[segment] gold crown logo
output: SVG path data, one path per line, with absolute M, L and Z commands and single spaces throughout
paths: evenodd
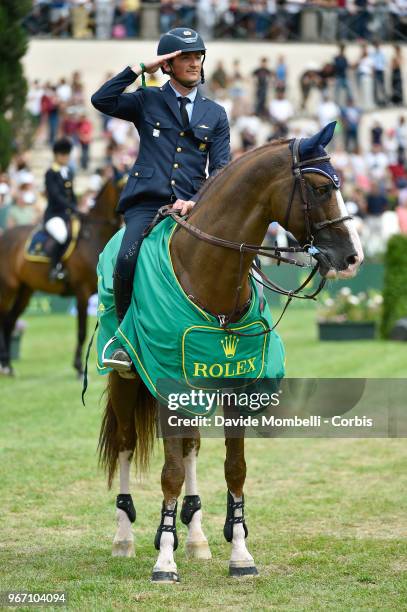
M 239 343 L 239 338 L 236 336 L 229 335 L 231 336 L 225 336 L 225 337 L 221 342 L 224 352 L 226 357 L 230 359 L 234 357 L 236 352 L 238 341 Z

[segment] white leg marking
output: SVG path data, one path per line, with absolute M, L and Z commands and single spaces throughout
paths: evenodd
M 201 559 L 210 559 L 212 556 L 209 548 L 208 541 L 202 529 L 202 511 L 198 510 L 194 514 L 188 528 L 188 535 L 186 543 L 186 552 L 188 556 Z M 196 451 L 194 447 L 186 457 L 184 457 L 185 477 L 185 495 L 198 495 L 197 479 L 196 474 L 196 466 L 197 460 Z
M 185 477 L 185 495 L 198 495 L 197 481 L 196 472 L 196 467 L 197 459 L 196 452 L 195 448 L 192 448 L 188 455 L 184 457 Z
M 130 471 L 131 463 L 132 451 L 123 451 L 119 453 L 120 478 L 120 494 L 130 494 Z
M 230 565 L 234 567 L 249 567 L 254 565 L 254 560 L 246 546 L 244 529 L 242 524 L 238 523 L 233 526 L 233 531 L 232 548 L 230 560 Z M 238 517 L 242 516 L 242 509 L 236 509 L 233 516 Z M 231 493 L 235 502 L 239 502 L 242 501 L 242 497 L 238 497 Z
M 132 530 L 132 525 L 127 515 L 123 510 L 116 508 L 116 512 L 117 530 L 113 542 L 112 555 L 115 556 L 126 556 L 124 557 L 134 556 L 134 538 Z M 119 453 L 120 481 L 120 493 L 125 494 L 129 494 L 130 473 L 132 451 L 124 451 Z
M 160 549 L 156 563 L 153 569 L 153 572 L 159 571 L 168 572 L 177 572 L 177 566 L 174 557 L 174 537 L 172 533 L 166 532 L 161 533 L 160 545 Z M 164 517 L 164 525 L 173 525 L 173 517 Z M 174 510 L 176 501 L 173 501 L 172 503 L 166 505 L 167 510 Z

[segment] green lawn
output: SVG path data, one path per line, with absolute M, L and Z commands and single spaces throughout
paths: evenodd
M 162 454 L 159 444 L 149 474 L 132 486 L 137 512 L 135 559 L 114 559 L 109 556 L 114 532 L 114 499 L 117 491 L 107 492 L 102 474 L 97 470 L 95 453 L 101 410 L 99 403 L 104 381 L 93 374 L 85 409 L 80 402 L 80 386 L 71 369 L 74 320 L 69 316 L 29 317 L 21 362 L 16 362 L 17 378 L 0 380 L 1 435 L 0 446 L 1 481 L 0 589 L 68 590 L 71 610 L 177 610 L 217 608 L 238 610 L 407 610 L 407 515 L 406 511 L 407 455 L 405 440 L 252 439 L 247 441 L 248 478 L 245 485 L 249 534 L 248 544 L 261 574 L 257 579 L 240 581 L 227 578 L 229 547 L 221 535 L 225 514 L 226 488 L 223 477 L 223 440 L 203 440 L 199 466 L 204 515 L 204 527 L 212 549 L 213 561 L 204 563 L 186 561 L 183 550 L 185 528 L 179 525 L 181 543 L 176 555 L 182 583 L 174 586 L 155 586 L 148 581 L 156 556 L 152 541 L 158 524 L 161 500 L 160 477 Z M 313 309 L 293 308 L 279 327 L 286 344 L 288 376 L 404 376 L 405 346 L 379 342 L 319 344 L 316 339 Z

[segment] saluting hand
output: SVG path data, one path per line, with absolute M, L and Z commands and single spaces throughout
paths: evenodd
M 152 61 L 148 62 L 144 62 L 145 70 L 148 74 L 152 74 L 156 72 L 165 62 L 177 56 L 183 52 L 181 50 L 177 50 L 177 51 L 170 53 L 158 56 Z M 140 71 L 140 64 L 133 67 L 133 71 L 138 74 Z
M 179 199 L 178 198 L 174 204 L 173 203 L 172 210 L 180 210 L 181 212 L 181 216 L 187 215 L 192 209 L 195 205 L 195 201 L 191 201 L 191 200 L 187 201 Z

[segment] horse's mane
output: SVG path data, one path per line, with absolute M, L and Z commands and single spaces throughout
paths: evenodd
M 207 179 L 201 188 L 198 193 L 198 200 L 195 209 L 201 201 L 203 196 L 213 184 L 232 168 L 234 168 L 241 163 L 246 161 L 250 158 L 267 149 L 270 149 L 290 142 L 290 139 L 281 138 L 252 149 L 237 158 L 218 171 L 218 172 Z

